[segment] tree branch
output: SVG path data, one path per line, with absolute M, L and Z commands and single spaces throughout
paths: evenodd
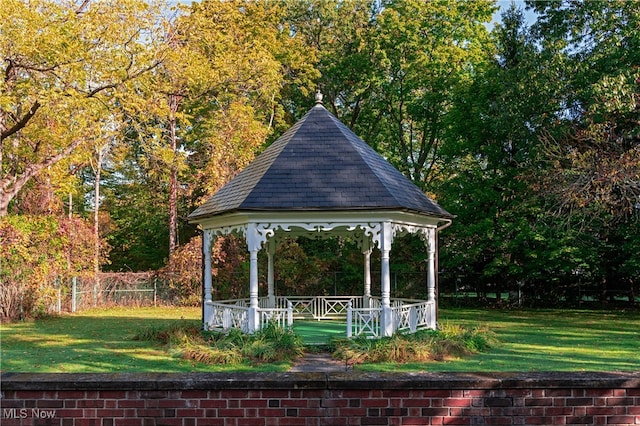
M 4 139 L 16 133 L 26 126 L 29 120 L 35 115 L 37 111 L 41 106 L 38 100 L 34 102 L 34 103 L 26 114 L 10 128 L 4 131 L 0 135 L 0 139 Z

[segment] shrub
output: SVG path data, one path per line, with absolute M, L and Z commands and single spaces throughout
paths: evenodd
M 51 314 L 57 294 L 56 284 L 66 285 L 72 276 L 92 273 L 94 250 L 92 229 L 89 223 L 79 218 L 66 219 L 49 216 L 11 215 L 0 218 L 0 317 L 13 319 Z
M 232 328 L 228 333 L 214 332 L 202 332 L 195 323 L 177 323 L 167 327 L 146 329 L 140 332 L 134 339 L 156 342 L 164 346 L 170 352 L 185 359 L 191 360 L 208 364 L 217 364 L 268 363 L 294 360 L 303 355 L 304 346 L 301 338 L 291 330 L 283 328 L 271 323 L 257 333 L 250 335 Z
M 471 329 L 467 329 L 458 325 L 444 323 L 439 330 L 425 330 L 412 334 L 403 334 L 399 333 L 391 337 L 378 339 L 369 339 L 365 337 L 359 337 L 352 339 L 338 339 L 334 341 L 334 357 L 344 360 L 348 364 L 394 362 L 400 363 L 436 361 L 467 356 L 487 350 L 497 342 L 494 334 L 485 327 L 478 327 Z

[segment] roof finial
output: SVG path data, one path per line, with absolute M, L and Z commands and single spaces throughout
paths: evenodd
M 317 89 L 315 96 L 315 100 L 316 104 L 322 104 L 323 98 L 323 96 L 320 90 L 321 89 Z

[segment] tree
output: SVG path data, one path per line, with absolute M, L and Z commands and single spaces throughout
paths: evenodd
M 559 199 L 559 208 L 565 212 L 578 211 L 584 207 L 597 209 L 617 222 L 639 214 L 640 188 L 640 72 L 638 65 L 640 58 L 640 4 L 636 1 L 610 1 L 612 2 L 578 4 L 571 2 L 531 3 L 541 15 L 537 27 L 541 42 L 568 51 L 572 73 L 566 75 L 566 113 L 570 118 L 563 127 L 543 135 L 549 160 L 553 162 L 555 173 L 550 175 L 549 184 Z
M 136 79 L 154 69 L 162 61 L 162 52 L 158 49 L 157 28 L 158 8 L 151 3 L 135 0 L 123 0 L 116 4 L 104 2 L 73 2 L 5 0 L 0 11 L 0 49 L 2 53 L 0 91 L 0 216 L 6 215 L 11 201 L 28 182 L 48 168 L 53 167 L 77 151 L 100 130 L 101 118 L 126 88 L 126 83 Z
M 476 68 L 473 83 L 457 94 L 452 107 L 451 134 L 458 137 L 442 147 L 442 177 L 436 186 L 442 202 L 458 216 L 456 222 L 463 225 L 450 228 L 443 252 L 443 269 L 448 271 L 447 280 L 452 287 L 454 279 L 462 286 L 473 283 L 479 293 L 495 292 L 499 295 L 504 290 L 514 290 L 534 282 L 540 289 L 546 281 L 540 277 L 551 272 L 554 277 L 566 276 L 564 266 L 575 267 L 574 258 L 567 257 L 572 240 L 552 238 L 554 224 L 545 218 L 544 199 L 538 192 L 537 176 L 544 173 L 545 164 L 539 160 L 540 146 L 537 132 L 552 123 L 558 106 L 557 61 L 556 57 L 544 58 L 526 25 L 522 11 L 513 6 L 502 14 L 502 22 L 491 31 L 496 51 L 487 51 L 487 60 Z M 559 265 L 559 251 L 564 253 L 563 265 Z

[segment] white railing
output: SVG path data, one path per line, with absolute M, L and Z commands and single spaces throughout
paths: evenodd
M 307 297 L 292 296 L 288 297 L 276 297 L 274 303 L 265 297 L 259 299 L 256 312 L 259 329 L 271 321 L 284 328 L 292 327 L 294 319 L 347 319 L 347 337 L 364 335 L 368 337 L 381 337 L 382 308 L 380 298 L 357 296 L 325 296 Z M 391 299 L 392 330 L 413 332 L 426 328 L 435 328 L 435 303 L 421 300 L 401 299 Z M 249 298 L 207 303 L 211 308 L 209 318 L 204 319 L 208 328 L 227 330 L 231 328 L 237 328 L 247 332 L 249 328 Z
M 206 323 L 209 329 L 221 329 L 226 330 L 234 328 L 247 332 L 249 328 L 249 308 L 242 303 L 229 303 L 232 302 L 241 302 L 239 301 L 222 301 L 211 303 L 212 310 L 210 318 L 205 320 Z
M 357 308 L 353 309 L 349 308 L 347 314 L 347 337 L 361 336 L 362 335 L 373 338 L 380 337 L 381 321 L 382 308 Z
M 258 313 L 260 320 L 260 330 L 269 323 L 272 322 L 279 326 L 283 328 L 290 328 L 293 324 L 293 311 L 291 307 L 285 309 L 279 308 L 269 308 L 259 309 Z
M 291 303 L 293 309 L 294 319 L 314 319 L 318 320 L 333 319 L 342 319 L 346 317 L 349 304 L 357 308 L 365 307 L 365 297 L 361 296 L 317 296 L 313 297 L 292 296 L 278 297 L 276 307 L 285 307 L 287 303 Z
M 430 323 L 435 316 L 432 315 L 435 308 L 435 303 L 433 302 L 417 300 L 403 300 L 404 304 L 392 306 L 392 313 L 394 320 L 394 331 L 409 331 L 412 333 L 420 329 L 430 328 L 432 326 Z

